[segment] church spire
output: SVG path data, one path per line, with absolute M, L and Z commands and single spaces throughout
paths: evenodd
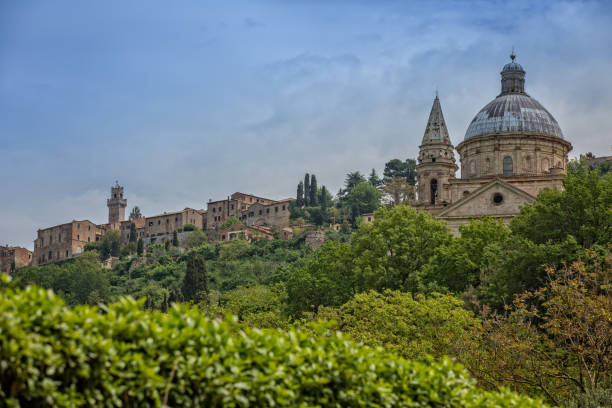
M 442 110 L 438 96 L 437 89 L 436 94 L 422 141 L 423 144 L 434 142 L 435 143 L 446 143 L 450 144 L 450 140 L 448 130 L 443 115 Z

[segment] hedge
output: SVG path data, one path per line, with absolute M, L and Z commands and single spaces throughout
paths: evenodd
M 541 402 L 506 391 L 488 392 L 478 389 L 462 367 L 447 360 L 425 364 L 404 360 L 382 350 L 365 347 L 351 341 L 339 333 L 315 336 L 299 331 L 284 331 L 241 328 L 230 321 L 208 320 L 194 308 L 175 304 L 167 313 L 143 311 L 142 302 L 127 298 L 106 307 L 81 306 L 70 308 L 51 292 L 34 286 L 25 289 L 3 288 L 0 293 L 0 405 L 14 407 L 95 407 L 162 407 L 166 397 L 168 407 L 240 407 L 285 406 L 310 407 L 544 407 Z

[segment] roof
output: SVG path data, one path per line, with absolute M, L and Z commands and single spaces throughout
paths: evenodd
M 434 142 L 450 143 L 450 139 L 447 127 L 443 115 L 439 99 L 436 94 L 430 113 L 422 141 L 423 144 Z

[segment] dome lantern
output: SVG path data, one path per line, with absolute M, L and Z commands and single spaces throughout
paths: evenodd
M 512 61 L 504 66 L 501 72 L 502 79 L 501 80 L 501 95 L 513 93 L 525 94 L 525 72 L 521 65 L 515 62 L 516 55 L 513 51 L 510 57 Z

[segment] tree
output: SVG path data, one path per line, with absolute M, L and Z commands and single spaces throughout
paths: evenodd
M 327 222 L 328 216 L 327 212 L 328 210 L 328 196 L 329 194 L 325 186 L 321 186 L 320 197 L 320 201 L 321 212 L 324 219 L 323 220 L 324 223 Z
M 238 317 L 239 321 L 251 327 L 285 327 L 287 324 L 287 319 L 283 317 L 282 312 L 284 305 L 284 289 L 282 285 L 269 286 L 257 285 L 249 287 L 240 286 L 222 295 L 220 301 L 224 311 L 229 312 Z
M 304 205 L 309 207 L 310 203 L 310 176 L 307 172 L 304 177 Z
M 129 216 L 129 220 L 140 219 L 138 218 L 143 218 L 140 208 L 137 206 L 135 206 L 131 211 Z
M 526 292 L 516 297 L 507 315 L 485 314 L 483 329 L 480 333 L 480 346 L 467 351 L 460 359 L 482 383 L 494 387 L 510 387 L 518 391 L 532 393 L 543 393 L 554 405 L 564 405 L 569 400 L 588 399 L 603 389 L 609 389 L 612 382 L 612 359 L 609 354 L 612 343 L 612 325 L 609 320 L 612 313 L 612 260 L 608 249 L 603 264 L 599 257 L 563 266 L 558 269 L 548 268 L 548 282 L 540 289 Z M 606 400 L 595 406 L 611 406 L 612 395 L 608 394 Z
M 301 318 L 304 312 L 317 313 L 319 306 L 340 306 L 351 298 L 356 292 L 353 268 L 353 253 L 349 245 L 333 241 L 328 241 L 317 251 L 314 257 L 308 263 L 293 270 L 287 284 L 288 308 L 290 314 L 297 318 Z
M 114 230 L 110 230 L 105 233 L 100 242 L 100 256 L 102 260 L 106 260 L 110 257 L 116 257 L 120 256 L 120 248 L 121 236 L 119 231 Z
M 393 159 L 385 164 L 385 168 L 383 174 L 384 178 L 383 179 L 384 183 L 387 184 L 394 178 L 402 178 L 406 180 L 410 185 L 416 185 L 416 159 L 406 159 L 406 161 L 402 161 L 398 159 Z
M 296 203 L 297 206 L 300 207 L 304 206 L 304 184 L 301 180 L 298 184 L 297 188 Z
M 416 184 L 416 179 L 417 175 L 416 168 L 416 164 L 417 164 L 415 159 L 406 159 L 405 163 L 406 169 L 405 177 L 409 184 L 413 186 L 417 185 Z
M 595 244 L 605 245 L 612 241 L 612 179 L 612 174 L 599 177 L 599 173 L 577 162 L 573 162 L 569 167 L 568 176 L 563 180 L 564 191 L 545 189 L 539 193 L 535 202 L 531 205 L 527 205 L 522 207 L 519 215 L 512 220 L 511 227 L 513 233 L 526 238 L 535 243 L 540 244 L 549 242 L 558 243 L 563 242 L 570 235 L 574 237 L 580 246 L 587 248 Z
M 139 238 L 137 242 L 137 252 L 138 256 L 142 256 L 144 251 L 144 243 L 142 238 Z
M 464 309 L 462 300 L 449 295 L 435 294 L 427 297 L 421 294 L 415 295 L 398 291 L 387 290 L 381 293 L 370 291 L 358 294 L 339 308 L 320 308 L 315 318 L 333 320 L 337 322 L 336 329 L 351 335 L 352 338 L 369 346 L 379 346 L 393 353 L 408 359 L 427 360 L 428 354 L 438 358 L 446 355 L 452 355 L 459 347 L 471 343 L 474 328 L 479 326 L 472 313 Z
M 375 213 L 373 225 L 362 225 L 354 235 L 351 242 L 355 257 L 354 261 L 356 270 L 358 285 L 360 291 L 372 289 L 379 291 L 386 289 L 414 290 L 419 271 L 426 265 L 436 248 L 448 244 L 452 237 L 445 222 L 437 219 L 429 213 L 422 211 L 418 212 L 414 208 L 400 205 L 389 209 L 383 207 Z
M 135 223 L 131 223 L 130 225 L 130 229 L 129 242 L 136 242 L 137 240 L 137 232 Z
M 311 177 L 310 185 L 309 190 L 309 206 L 317 206 L 318 204 L 318 198 L 317 196 L 319 192 L 317 185 L 316 175 L 312 174 Z
M 208 300 L 208 278 L 205 260 L 202 255 L 195 253 L 188 258 L 182 288 L 182 293 L 186 301 L 197 303 Z
M 190 232 L 187 236 L 184 241 L 184 247 L 188 249 L 198 247 L 207 242 L 207 238 L 205 233 L 201 230 L 197 230 Z
M 341 199 L 345 199 L 348 194 L 359 184 L 366 181 L 365 177 L 358 171 L 353 172 L 349 172 L 346 176 L 345 181 L 345 188 L 340 190 L 339 194 Z
M 173 233 L 172 245 L 176 247 L 180 246 L 179 245 L 178 235 L 176 230 L 174 230 Z
M 421 276 L 422 282 L 426 285 L 439 285 L 456 293 L 461 293 L 470 286 L 479 287 L 481 273 L 491 267 L 492 254 L 495 258 L 504 256 L 500 248 L 506 244 L 510 231 L 501 221 L 487 217 L 483 217 L 459 228 L 460 236 L 449 241 L 447 245 L 443 245 L 436 248 L 433 256 L 424 268 Z
M 409 204 L 415 199 L 415 187 L 409 184 L 404 177 L 393 177 L 383 186 L 383 192 L 385 196 L 385 199 L 391 206 L 403 204 Z
M 383 186 L 383 182 L 381 178 L 377 175 L 376 171 L 373 167 L 372 170 L 368 178 L 368 182 L 373 186 L 378 189 L 379 189 Z
M 370 183 L 363 181 L 353 188 L 347 196 L 346 199 L 346 204 L 353 209 L 353 220 L 360 215 L 366 213 L 370 213 L 376 210 L 380 205 L 380 192 L 373 186 Z

